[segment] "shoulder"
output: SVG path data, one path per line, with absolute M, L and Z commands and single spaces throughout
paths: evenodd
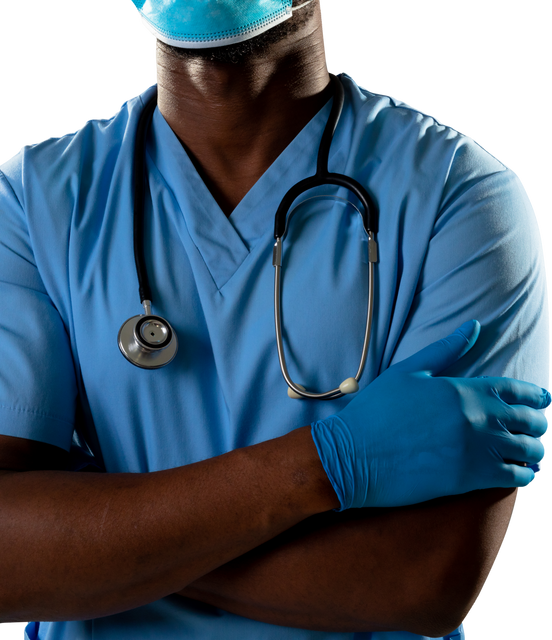
M 354 120 L 353 128 L 359 149 L 377 156 L 382 165 L 408 168 L 409 175 L 424 183 L 442 187 L 444 199 L 456 184 L 480 180 L 486 176 L 502 172 L 511 173 L 507 167 L 470 137 L 439 121 L 435 118 L 395 98 L 371 92 L 357 85 L 349 76 L 342 74 L 341 78 L 344 84 L 348 102 L 351 107 Z
M 78 197 L 79 192 L 88 188 L 99 175 L 105 175 L 113 170 L 118 157 L 126 151 L 131 152 L 133 148 L 134 136 L 131 131 L 136 128 L 143 105 L 154 89 L 150 88 L 141 95 L 126 102 L 115 116 L 106 120 L 91 120 L 76 132 L 57 138 L 52 138 L 37 144 L 25 147 L 14 157 L 0 167 L 0 172 L 5 183 L 9 184 L 9 190 L 5 187 L 0 193 L 0 197 L 6 197 L 7 192 L 12 191 L 22 207 L 26 209 L 34 204 L 37 198 L 59 204 L 60 197 L 65 201 L 69 195 Z

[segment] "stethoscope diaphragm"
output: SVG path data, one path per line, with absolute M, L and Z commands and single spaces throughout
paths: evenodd
M 118 342 L 119 348 L 125 358 L 134 365 L 146 369 L 157 369 L 169 364 L 174 358 L 178 349 L 178 341 L 176 335 L 168 321 L 158 316 L 152 315 L 139 315 L 130 318 L 122 325 L 118 335 Z

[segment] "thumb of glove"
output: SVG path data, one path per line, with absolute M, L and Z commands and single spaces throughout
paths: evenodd
M 461 325 L 458 329 L 448 336 L 429 345 L 412 356 L 394 365 L 396 369 L 409 372 L 420 371 L 425 371 L 431 375 L 436 375 L 453 364 L 467 353 L 473 346 L 477 340 L 480 332 L 480 323 L 476 320 L 470 320 Z

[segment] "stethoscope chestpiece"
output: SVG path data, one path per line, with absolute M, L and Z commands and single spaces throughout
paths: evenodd
M 168 321 L 158 316 L 145 314 L 132 317 L 123 324 L 118 335 L 118 342 L 119 348 L 124 357 L 132 364 L 138 367 L 146 369 L 157 369 L 169 364 L 174 358 L 178 349 L 178 341 L 175 333 Z

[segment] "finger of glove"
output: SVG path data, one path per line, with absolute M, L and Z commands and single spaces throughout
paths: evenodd
M 537 475 L 541 475 L 539 474 L 544 473 L 544 460 L 540 460 L 536 463 L 527 465 L 528 468 L 533 470 L 533 472 Z
M 496 487 L 512 488 L 515 487 L 525 487 L 533 481 L 535 477 L 535 473 L 531 468 L 522 466 L 515 464 L 508 464 L 504 463 L 502 467 L 500 477 L 497 481 Z
M 504 460 L 513 461 L 517 463 L 526 463 L 531 465 L 539 462 L 544 458 L 545 450 L 540 440 L 523 434 L 517 434 L 507 438 L 502 439 L 499 448 L 499 452 Z
M 524 405 L 511 405 L 507 410 L 507 417 L 504 421 L 509 432 L 514 434 L 519 433 L 528 435 L 541 438 L 546 432 L 548 427 L 548 422 L 546 416 L 540 411 Z
M 491 377 L 483 379 L 481 384 L 489 384 L 491 388 L 500 399 L 506 403 L 512 405 L 525 405 L 534 409 L 543 409 L 550 405 L 551 400 L 550 393 L 546 390 L 534 384 L 510 378 Z

